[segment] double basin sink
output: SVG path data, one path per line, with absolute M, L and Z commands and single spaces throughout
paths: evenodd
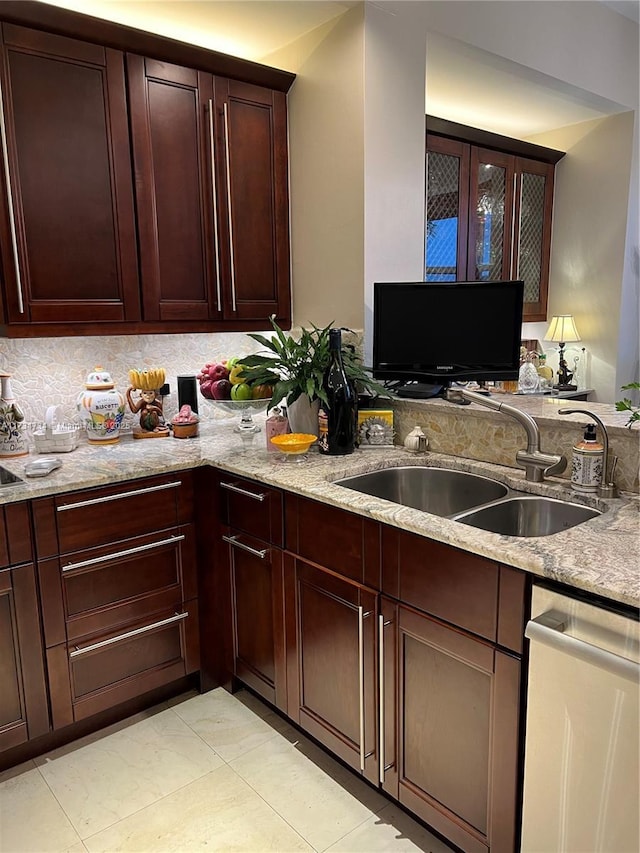
M 407 466 L 379 470 L 338 480 L 337 484 L 362 493 L 453 520 L 487 531 L 506 535 L 524 537 L 546 536 L 560 532 L 600 515 L 600 511 L 572 502 L 518 492 L 500 482 L 480 475 L 444 468 L 434 468 L 418 466 Z

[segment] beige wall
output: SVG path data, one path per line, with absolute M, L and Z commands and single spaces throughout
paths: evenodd
M 324 326 L 330 322 L 358 330 L 363 328 L 364 206 L 364 131 L 363 6 L 358 6 L 331 23 L 269 57 L 272 62 L 295 70 L 297 76 L 288 97 L 290 161 L 291 244 L 294 325 L 307 326 L 311 323 Z
M 535 142 L 567 152 L 557 166 L 554 209 L 553 242 L 550 275 L 549 315 L 573 313 L 583 344 L 590 352 L 590 385 L 596 389 L 593 399 L 610 403 L 616 386 L 616 368 L 629 192 L 634 114 L 627 112 L 604 119 L 583 123 L 536 136 Z M 527 324 L 532 336 L 542 340 L 548 324 Z M 542 343 L 546 349 L 554 344 Z

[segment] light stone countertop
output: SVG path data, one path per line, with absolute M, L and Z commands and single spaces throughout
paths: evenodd
M 211 464 L 233 474 L 241 475 L 405 529 L 533 573 L 636 607 L 640 604 L 640 498 L 635 494 L 608 501 L 592 497 L 576 497 L 571 493 L 568 482 L 555 477 L 541 485 L 527 483 L 520 469 L 431 452 L 417 457 L 398 447 L 362 449 L 347 457 L 325 457 L 313 451 L 300 462 L 267 452 L 264 431 L 245 441 L 233 429 L 235 419 L 201 423 L 201 437 L 181 441 L 173 438 L 134 440 L 131 435 L 123 436 L 119 443 L 103 447 L 91 446 L 84 439 L 74 452 L 57 455 L 63 466 L 44 478 L 31 478 L 22 484 L 0 487 L 0 504 L 25 500 Z M 602 515 L 566 531 L 545 537 L 512 537 L 486 532 L 460 523 L 362 494 L 331 482 L 342 477 L 386 467 L 413 464 L 455 468 L 494 477 L 514 489 L 570 499 L 606 510 Z M 3 466 L 24 478 L 24 462 L 39 457 L 34 456 L 0 460 Z M 256 423 L 264 423 L 264 415 L 255 417 Z

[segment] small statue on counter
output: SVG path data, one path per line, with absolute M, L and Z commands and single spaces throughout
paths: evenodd
M 165 380 L 165 371 L 159 367 L 145 370 L 129 370 L 129 376 L 130 386 L 126 392 L 127 401 L 133 414 L 139 414 L 139 427 L 134 427 L 133 434 L 134 438 L 168 437 L 170 431 L 164 420 L 163 413 L 163 403 L 159 391 Z M 141 394 L 134 400 L 132 392 L 138 390 Z

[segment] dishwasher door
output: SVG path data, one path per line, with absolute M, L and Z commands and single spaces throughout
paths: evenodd
M 534 587 L 531 619 L 524 634 L 530 639 L 530 653 L 525 752 L 522 853 L 636 853 L 640 850 L 639 733 L 639 657 L 640 637 L 638 621 L 539 587 Z

